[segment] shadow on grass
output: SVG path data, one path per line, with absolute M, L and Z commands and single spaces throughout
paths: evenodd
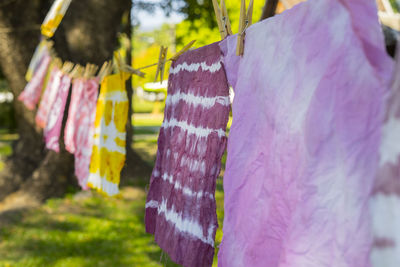
M 59 199 L 51 200 L 39 209 L 29 210 L 17 210 L 3 214 L 0 217 L 7 218 L 7 223 L 0 227 L 0 266 L 8 265 L 13 266 L 100 266 L 178 266 L 170 261 L 166 255 L 162 257 L 162 252 L 154 241 L 154 236 L 145 233 L 144 218 L 145 193 L 140 193 L 135 201 L 124 199 L 108 199 L 94 196 L 84 200 L 77 201 L 65 199 Z

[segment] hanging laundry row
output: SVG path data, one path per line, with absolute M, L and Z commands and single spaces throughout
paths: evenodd
M 224 12 L 224 2 L 213 1 L 222 38 L 221 42 L 186 52 L 170 68 L 168 90 L 163 124 L 159 134 L 157 156 L 146 201 L 146 231 L 154 235 L 157 243 L 175 262 L 184 266 L 212 266 L 217 224 L 215 201 L 215 184 L 221 168 L 221 158 L 227 141 L 227 159 L 224 177 L 224 214 L 223 235 L 218 257 L 218 266 L 265 266 L 274 267 L 313 266 L 390 267 L 399 266 L 399 237 L 400 217 L 396 211 L 399 195 L 394 184 L 400 173 L 400 151 L 396 139 L 400 134 L 398 114 L 398 79 L 391 85 L 394 63 L 386 53 L 374 0 L 362 1 L 326 0 L 308 0 L 281 14 L 251 26 L 251 13 L 247 12 L 243 0 L 239 35 L 230 35 L 229 20 Z M 233 120 L 228 140 L 225 133 L 229 111 L 228 84 L 234 88 L 235 96 L 232 106 Z M 385 227 L 388 220 L 393 222 L 393 227 Z
M 51 47 L 51 43 L 44 38 L 39 45 L 32 59 L 32 64 L 27 76 L 30 80 L 18 99 L 24 102 L 28 109 L 34 110 L 39 102 L 35 120 L 37 124 L 43 131 L 46 148 L 56 152 L 60 151 L 60 139 L 63 118 L 68 96 L 71 90 L 71 99 L 69 107 L 67 120 L 64 131 L 64 142 L 66 150 L 73 154 L 75 158 L 75 174 L 81 187 L 85 190 L 91 187 L 109 195 L 118 194 L 118 186 L 120 175 L 125 159 L 125 126 L 128 116 L 128 101 L 126 96 L 125 81 L 128 74 L 120 74 L 110 75 L 112 64 L 107 61 L 97 75 L 97 66 L 90 64 L 84 67 L 67 62 L 63 64 L 59 58 L 51 58 L 55 54 Z M 108 154 L 107 149 L 113 151 L 115 144 L 111 142 L 117 137 L 111 135 L 117 130 L 119 131 L 118 142 L 120 149 L 119 163 L 115 165 L 115 154 Z M 97 173 L 90 174 L 90 170 L 97 170 L 100 161 L 101 164 L 100 180 L 91 177 Z M 111 92 L 121 91 L 121 95 L 111 94 L 110 101 L 102 101 L 104 96 Z M 100 151 L 98 142 L 100 135 L 103 141 Z M 99 82 L 102 82 L 99 101 L 98 98 Z M 115 186 L 110 190 L 108 183 L 113 182 Z M 104 120 L 104 124 L 97 123 Z M 121 75 L 127 76 L 123 79 Z M 110 138 L 105 142 L 106 137 Z
M 125 84 L 131 73 L 143 77 L 144 73 L 125 64 L 118 53 L 114 53 L 115 64 L 119 72 L 111 75 L 112 67 L 111 62 L 105 62 L 97 74 L 98 67 L 92 64 L 88 64 L 84 67 L 68 62 L 63 63 L 57 56 L 53 48 L 53 42 L 47 39 L 53 36 L 69 5 L 72 0 L 56 0 L 42 25 L 42 38 L 33 56 L 26 75 L 28 83 L 18 99 L 23 102 L 28 109 L 33 110 L 38 106 L 35 120 L 37 124 L 43 131 L 46 148 L 56 152 L 60 152 L 60 139 L 64 114 L 67 108 L 68 114 L 64 132 L 64 139 L 65 149 L 74 155 L 75 161 L 75 174 L 82 189 L 93 188 L 110 196 L 119 194 L 118 186 L 120 179 L 120 173 L 125 163 L 126 145 L 126 124 L 128 120 L 129 103 Z M 192 46 L 195 41 L 192 41 L 170 59 L 166 59 L 166 48 L 162 48 L 159 61 L 157 65 L 157 72 L 156 77 L 160 76 L 162 82 L 165 63 L 169 60 L 175 60 Z M 71 98 L 68 109 L 66 105 L 71 90 Z M 99 85 L 101 83 L 99 96 Z

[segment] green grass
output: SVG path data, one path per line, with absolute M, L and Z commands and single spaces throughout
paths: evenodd
M 79 198 L 75 195 L 69 195 L 61 199 L 51 199 L 38 208 L 17 210 L 0 213 L 0 266 L 58 266 L 62 267 L 117 266 L 138 266 L 142 267 L 161 266 L 171 267 L 176 266 L 158 246 L 154 241 L 154 236 L 145 233 L 144 218 L 144 210 L 146 194 L 146 185 L 140 186 L 128 186 L 121 189 L 122 197 L 118 199 L 105 197 L 95 194 Z M 134 147 L 149 163 L 154 164 L 155 155 L 157 147 L 157 133 L 162 121 L 162 116 L 147 116 L 148 122 L 145 115 L 138 119 L 134 121 L 135 130 Z M 216 252 L 222 237 L 223 201 L 222 178 L 217 181 L 216 197 L 219 228 L 216 235 Z M 13 137 L 4 132 L 0 132 L 0 146 L 6 147 L 0 153 L 8 154 L 11 150 L 9 144 Z M 214 258 L 213 266 L 217 266 L 217 252 Z M 224 164 L 227 156 L 223 156 Z
M 140 98 L 136 96 L 134 96 L 133 99 L 133 107 L 134 113 L 152 113 L 154 109 L 155 109 L 157 104 L 154 103 Z M 163 112 L 164 106 L 163 102 L 162 104 L 159 104 L 159 111 L 162 112 Z

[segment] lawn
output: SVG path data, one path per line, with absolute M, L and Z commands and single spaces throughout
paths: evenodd
M 0 266 L 129 266 L 176 266 L 156 244 L 152 235 L 146 234 L 144 224 L 145 186 L 126 186 L 121 189 L 122 197 L 118 199 L 104 197 L 92 192 L 79 192 L 68 195 L 61 199 L 51 199 L 38 208 L 23 209 L 0 213 Z M 163 115 L 134 115 L 134 147 L 149 163 L 154 163 L 156 148 L 157 133 L 162 121 Z M 216 194 L 218 219 L 220 227 L 217 232 L 216 239 L 216 248 L 222 239 L 223 201 L 222 178 L 217 180 L 217 189 Z M 0 156 L 11 152 L 10 143 L 16 136 L 0 131 Z M 213 266 L 217 266 L 215 257 Z

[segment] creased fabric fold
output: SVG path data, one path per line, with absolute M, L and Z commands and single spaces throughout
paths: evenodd
M 322 0 L 308 0 L 281 14 L 251 26 L 246 30 L 244 54 L 242 58 L 236 57 L 236 36 L 230 36 L 221 43 L 228 80 L 235 90 L 233 105 L 233 122 L 229 133 L 227 162 L 224 178 L 224 216 L 223 237 L 218 256 L 218 265 L 224 267 L 260 266 L 277 267 L 311 267 L 332 266 L 369 267 L 372 242 L 371 220 L 368 203 L 378 165 L 378 155 L 386 97 L 393 63 L 386 54 L 382 36 L 376 14 L 376 8 L 372 1 L 365 1 L 365 6 L 357 10 L 352 2 L 345 6 L 342 1 Z M 361 21 L 368 21 L 367 26 L 362 26 Z

